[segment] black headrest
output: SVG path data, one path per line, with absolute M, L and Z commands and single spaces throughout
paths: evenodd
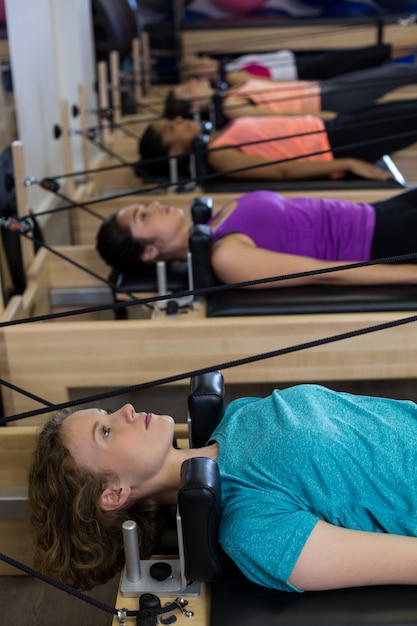
M 221 511 L 221 486 L 220 473 L 216 462 L 209 458 L 198 457 L 186 460 L 181 469 L 181 485 L 178 495 L 178 503 L 182 526 L 186 578 L 195 581 L 216 581 L 221 577 L 223 568 L 223 554 L 218 541 L 218 533 Z M 222 372 L 214 371 L 196 376 L 191 379 L 190 393 L 188 398 L 190 447 L 204 447 L 222 417 L 224 410 L 224 382 Z
M 202 132 L 194 137 L 192 141 L 192 150 L 195 151 L 199 151 L 205 154 L 205 150 L 210 139 L 210 135 L 207 133 Z
M 208 175 L 214 172 L 207 163 L 206 155 L 207 151 L 207 146 L 209 139 L 209 135 L 203 134 L 199 134 L 193 139 L 192 144 L 193 156 L 195 167 L 195 175 L 197 179 L 204 178 Z
M 185 568 L 185 574 L 187 579 L 194 581 L 214 582 L 222 576 L 222 552 L 218 540 L 218 533 L 221 511 L 221 486 L 219 470 L 216 462 L 209 458 L 203 457 L 190 458 L 183 463 L 181 470 L 181 484 L 178 494 L 178 504 L 182 525 Z
M 226 71 L 227 59 L 223 57 L 222 57 L 219 62 L 219 77 L 218 84 L 216 84 L 217 88 L 220 83 L 220 85 L 224 85 L 226 84 L 226 80 L 227 70 Z
M 227 120 L 223 113 L 223 102 L 224 98 L 221 90 L 216 90 L 213 94 L 212 99 L 212 103 L 211 103 L 214 120 L 214 124 L 216 129 L 222 128 L 227 122 Z
M 191 210 L 192 220 L 194 224 L 206 224 L 210 218 L 212 214 L 213 202 L 212 198 L 207 196 L 200 196 L 193 199 L 191 203 Z
M 195 376 L 191 379 L 190 392 L 188 398 L 189 428 L 189 441 L 190 447 L 201 447 L 205 445 L 216 427 L 222 418 L 224 410 L 224 380 L 221 372 L 215 371 Z
M 191 253 L 192 266 L 194 286 L 195 289 L 205 288 L 219 284 L 217 279 L 212 269 L 211 262 L 212 239 L 211 230 L 209 226 L 205 224 L 196 224 L 191 227 L 189 241 L 189 249 Z

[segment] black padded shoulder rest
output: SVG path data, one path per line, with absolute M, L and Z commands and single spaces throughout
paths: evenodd
M 191 205 L 191 212 L 193 224 L 206 224 L 212 215 L 213 201 L 211 197 L 205 196 L 198 196 L 192 200 Z
M 196 224 L 190 229 L 189 245 L 189 249 L 191 253 L 194 285 L 195 289 L 206 288 L 218 284 L 216 277 L 212 269 L 211 262 L 212 239 L 210 226 L 204 224 Z
M 221 373 L 215 371 L 196 376 L 191 381 L 190 393 L 188 399 L 189 421 L 189 444 L 191 448 L 201 447 L 205 445 L 216 427 L 222 418 L 224 411 L 224 380 Z
M 181 485 L 178 495 L 178 504 L 182 522 L 185 566 L 185 574 L 188 580 L 213 582 L 219 579 L 222 573 L 222 552 L 217 541 L 221 507 L 221 487 L 219 471 L 216 462 L 205 457 L 198 457 L 186 460 L 183 464 L 181 471 Z

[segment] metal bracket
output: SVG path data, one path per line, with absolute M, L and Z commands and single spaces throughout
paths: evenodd
M 177 313 L 179 308 L 191 308 L 194 302 L 194 297 L 191 293 L 190 295 L 177 297 L 169 292 L 167 288 L 166 267 L 165 261 L 158 261 L 156 265 L 157 273 L 158 296 L 168 295 L 167 299 L 159 300 L 155 303 L 155 311 L 157 316 L 160 311 L 165 309 L 168 315 L 173 315 Z M 189 291 L 193 291 L 193 279 L 191 257 L 191 253 L 187 253 L 188 282 L 188 287 Z
M 158 580 L 151 576 L 150 567 L 159 561 L 154 560 L 140 560 L 136 522 L 129 520 L 123 524 L 123 536 L 126 562 L 121 583 L 121 595 L 125 597 L 136 597 L 143 593 L 154 593 L 160 596 L 170 596 L 179 594 L 190 596 L 198 596 L 201 591 L 201 583 L 197 582 L 187 584 L 185 569 L 181 519 L 177 510 L 177 526 L 179 558 L 175 559 L 161 559 L 160 561 L 171 566 L 171 574 L 166 580 Z
M 0 218 L 0 226 L 8 229 L 15 232 L 26 233 L 30 232 L 34 230 L 34 223 L 32 217 L 27 217 L 20 219 L 13 217 L 9 217 L 7 218 Z

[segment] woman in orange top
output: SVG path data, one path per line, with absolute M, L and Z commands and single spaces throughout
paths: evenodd
M 351 73 L 324 81 L 276 81 L 259 78 L 253 78 L 239 83 L 235 83 L 226 91 L 215 90 L 207 78 L 192 79 L 175 87 L 168 92 L 165 104 L 165 116 L 171 118 L 177 116 L 189 117 L 197 113 L 205 115 L 212 105 L 215 94 L 219 94 L 220 110 L 216 110 L 216 128 L 220 127 L 226 122 L 239 117 L 284 114 L 314 114 L 324 118 L 334 117 L 334 113 L 343 113 L 368 107 L 373 104 L 380 98 L 394 90 L 410 84 L 417 84 L 417 65 L 399 64 L 379 67 Z
M 284 180 L 300 180 L 320 178 L 349 173 L 366 179 L 385 180 L 392 176 L 372 164 L 382 156 L 404 148 L 417 141 L 417 103 L 413 99 L 375 105 L 365 110 L 339 116 L 332 120 L 324 121 L 314 116 L 273 116 L 256 118 L 250 117 L 238 118 L 208 141 L 207 163 L 213 170 L 234 178 Z M 193 141 L 201 132 L 200 123 L 179 117 L 172 120 L 162 118 L 149 126 L 140 140 L 139 151 L 143 161 L 138 164 L 137 171 L 140 176 L 141 168 L 149 173 L 151 169 L 148 159 L 173 156 L 188 156 L 193 147 Z M 153 172 L 164 176 L 168 169 L 166 161 L 154 163 Z

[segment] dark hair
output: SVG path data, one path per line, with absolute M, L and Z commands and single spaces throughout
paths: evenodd
M 157 132 L 151 123 L 146 129 L 139 141 L 138 147 L 140 160 L 138 170 L 146 175 L 160 177 L 168 177 L 169 171 L 168 157 L 169 151 L 169 146 L 163 143 L 161 134 Z M 152 162 L 146 162 L 155 159 L 161 159 L 160 161 Z
M 128 508 L 105 513 L 100 507 L 100 498 L 106 477 L 78 466 L 61 439 L 61 426 L 68 413 L 60 412 L 50 419 L 38 437 L 29 474 L 29 507 L 34 543 L 34 565 L 42 572 L 76 588 L 86 590 L 98 584 L 103 584 L 123 568 L 124 560 L 122 523 L 129 518 L 137 522 L 141 556 L 148 559 L 159 538 L 163 524 L 162 508 L 149 500 L 135 502 Z
M 153 125 L 149 125 L 139 141 L 139 153 L 142 158 L 137 165 L 135 169 L 137 175 L 144 177 L 153 177 L 158 179 L 162 178 L 169 179 L 169 161 L 168 157 L 169 151 L 169 146 L 163 143 L 161 135 L 156 131 Z M 178 171 L 179 176 L 185 178 L 189 178 L 189 156 L 185 156 L 177 155 Z M 161 158 L 160 162 L 149 163 L 148 160 L 155 159 Z
M 174 118 L 180 116 L 186 118 L 192 117 L 191 111 L 191 107 L 192 101 L 187 99 L 188 100 L 181 99 L 176 96 L 174 89 L 170 89 L 166 95 L 165 104 L 165 108 L 164 115 L 169 118 Z
M 146 240 L 133 237 L 129 227 L 120 224 L 117 219 L 117 213 L 113 213 L 102 222 L 96 237 L 96 248 L 100 255 L 108 265 L 117 270 L 130 273 L 144 269 L 145 265 L 140 259 L 142 253 L 147 242 Z

